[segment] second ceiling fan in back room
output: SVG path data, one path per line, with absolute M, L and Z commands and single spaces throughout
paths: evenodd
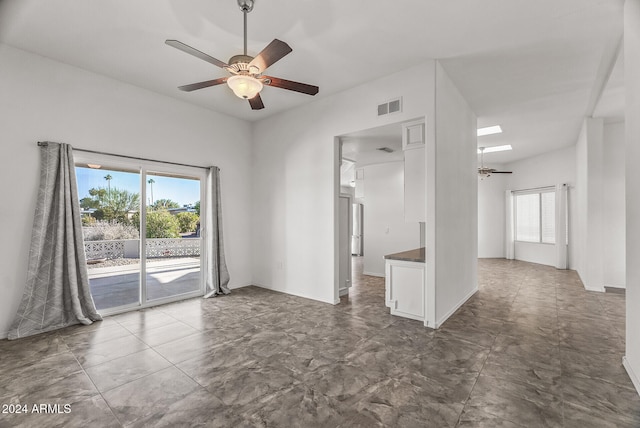
M 226 70 L 231 76 L 180 86 L 179 89 L 188 92 L 225 83 L 230 87 L 237 96 L 248 100 L 252 110 L 258 110 L 264 108 L 260 93 L 264 85 L 285 89 L 311 95 L 316 95 L 320 89 L 316 86 L 264 75 L 262 73 L 270 66 L 291 52 L 291 47 L 281 40 L 275 39 L 268 45 L 255 57 L 247 55 L 247 14 L 253 10 L 254 0 L 236 0 L 244 16 L 244 53 L 233 56 L 225 63 L 177 40 L 166 40 L 166 44 Z
M 481 156 L 481 165 L 478 169 L 478 173 L 480 177 L 481 180 L 490 177 L 492 173 L 493 174 L 501 173 L 502 174 L 510 174 L 513 172 L 511 171 L 497 171 L 496 169 L 490 168 L 484 166 L 484 155 L 485 147 L 479 147 L 480 154 Z

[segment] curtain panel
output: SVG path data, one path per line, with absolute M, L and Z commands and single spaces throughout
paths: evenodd
M 26 286 L 22 300 L 8 335 L 9 340 L 45 332 L 76 324 L 89 324 L 102 319 L 96 310 L 90 291 L 83 240 L 81 219 L 72 149 L 71 145 L 48 142 L 40 145 L 41 159 L 41 174 L 31 239 Z
M 230 293 L 228 286 L 230 279 L 229 273 L 226 265 L 223 241 L 222 214 L 220 188 L 220 179 L 219 168 L 215 167 L 210 167 L 207 173 L 206 192 L 205 202 L 206 206 L 205 213 L 204 227 L 202 231 L 205 248 L 204 254 L 205 282 L 205 293 L 204 297 L 207 298 Z
M 505 258 L 509 260 L 515 259 L 515 234 L 514 207 L 514 203 L 513 192 L 510 190 L 506 190 L 505 193 Z
M 559 269 L 568 269 L 568 253 L 569 249 L 568 244 L 569 219 L 568 210 L 568 184 L 558 184 L 556 187 L 556 200 L 555 204 L 556 228 L 555 230 L 556 234 L 555 242 L 556 248 L 556 262 L 555 267 Z

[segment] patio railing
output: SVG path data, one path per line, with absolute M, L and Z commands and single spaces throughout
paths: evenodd
M 200 249 L 201 239 L 197 238 L 155 238 L 146 240 L 146 258 L 174 257 L 188 257 L 200 255 Z M 102 241 L 85 241 L 85 252 L 87 260 L 104 259 L 131 258 L 140 258 L 140 240 L 104 240 Z

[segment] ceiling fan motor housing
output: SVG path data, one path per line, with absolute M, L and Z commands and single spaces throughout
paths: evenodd
M 255 66 L 249 66 L 250 62 L 255 58 L 250 56 L 239 54 L 231 57 L 228 62 L 229 67 L 226 69 L 235 74 L 249 74 L 256 75 L 260 73 L 260 70 Z
M 251 12 L 253 8 L 254 4 L 254 0 L 237 0 L 238 5 L 243 12 Z

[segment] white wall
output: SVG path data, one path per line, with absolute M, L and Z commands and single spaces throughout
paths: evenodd
M 577 210 L 576 167 L 576 147 L 573 146 L 514 162 L 505 165 L 505 169 L 514 172 L 507 177 L 507 190 L 520 190 L 551 186 L 562 183 L 569 183 L 569 235 L 570 239 L 569 246 L 569 267 L 574 270 L 577 263 L 576 249 L 578 244 L 577 225 L 579 221 L 580 214 Z M 515 253 L 516 259 L 548 265 L 555 266 L 556 254 L 554 245 L 540 244 L 516 243 L 516 249 Z
M 603 183 L 604 179 L 603 166 L 602 162 L 604 149 L 603 119 L 589 117 L 586 121 L 587 147 L 587 204 L 586 208 L 587 220 L 586 246 L 582 249 L 586 252 L 586 276 L 583 271 L 579 273 L 586 289 L 597 291 L 604 291 L 604 268 L 602 263 L 603 233 L 603 202 L 602 198 L 604 190 Z M 581 212 L 582 207 L 578 207 Z
M 577 229 L 576 268 L 586 289 L 603 292 L 605 286 L 625 288 L 625 164 L 624 123 L 605 124 L 602 118 L 587 118 L 584 123 L 576 147 L 577 189 Z
M 364 229 L 366 233 L 364 241 L 364 274 L 385 277 L 385 266 L 384 255 L 418 248 L 420 243 L 420 229 L 418 223 L 405 223 L 404 218 L 404 162 L 390 162 L 381 164 L 364 166 L 365 195 L 364 200 Z
M 625 133 L 624 122 L 604 124 L 603 165 L 603 198 L 602 202 L 603 210 L 603 236 L 602 257 L 604 286 L 625 288 L 625 273 L 626 269 L 625 256 L 625 145 L 624 137 Z
M 587 207 L 588 170 L 587 159 L 588 159 L 586 127 L 583 123 L 576 145 L 576 190 L 573 194 L 576 205 L 574 212 L 580 211 L 581 215 L 576 215 L 575 228 L 575 233 L 572 234 L 575 238 L 573 247 L 571 252 L 575 258 L 576 262 L 574 269 L 580 274 L 586 275 L 586 252 L 585 248 L 587 244 L 587 217 L 586 213 Z
M 578 199 L 577 210 L 580 215 L 577 232 L 579 239 L 577 271 L 586 289 L 593 291 L 604 291 L 604 268 L 603 264 L 604 232 L 604 195 L 607 190 L 604 186 L 606 173 L 603 160 L 605 151 L 604 136 L 604 121 L 600 118 L 585 118 L 576 147 L 577 151 L 576 161 L 578 170 L 577 179 L 577 187 Z
M 626 167 L 625 175 L 626 187 L 629 191 L 626 195 L 626 353 L 624 364 L 636 388 L 640 393 L 640 262 L 640 196 L 640 192 L 636 191 L 640 183 L 640 119 L 640 54 L 640 0 L 626 0 L 624 8 L 624 30 L 625 88 L 626 102 L 625 117 Z
M 335 227 L 337 215 L 336 198 L 339 188 L 338 141 L 334 137 L 391 123 L 423 117 L 433 111 L 434 61 L 423 64 L 305 105 L 293 110 L 276 115 L 255 124 L 254 131 L 253 160 L 253 271 L 256 285 L 330 303 L 338 302 L 335 241 Z M 377 105 L 398 96 L 403 96 L 403 113 L 377 117 Z M 365 229 L 365 242 L 368 237 Z
M 466 101 L 440 64 L 436 62 L 436 74 L 435 121 L 427 122 L 427 205 L 426 209 L 427 215 L 427 312 L 433 316 L 426 321 L 428 326 L 437 327 L 444 321 L 477 290 L 478 223 L 477 174 L 477 120 Z
M 507 179 L 507 174 L 495 174 L 482 180 L 478 179 L 478 258 L 505 258 L 505 194 Z M 488 167 L 500 170 L 507 170 L 503 165 L 487 165 Z
M 218 165 L 221 169 L 221 179 L 225 246 L 232 287 L 244 286 L 252 283 L 249 219 L 251 209 L 250 188 L 251 171 L 250 167 L 251 129 L 247 123 L 164 96 L 0 44 L 0 119 L 0 145 L 5 153 L 0 159 L 0 180 L 5 208 L 1 210 L 0 224 L 4 225 L 0 250 L 0 281 L 4 295 L 0 301 L 0 337 L 5 337 L 20 302 L 26 281 L 27 261 L 39 176 L 39 151 L 35 142 L 45 140 L 69 143 L 75 147 L 201 165 Z

